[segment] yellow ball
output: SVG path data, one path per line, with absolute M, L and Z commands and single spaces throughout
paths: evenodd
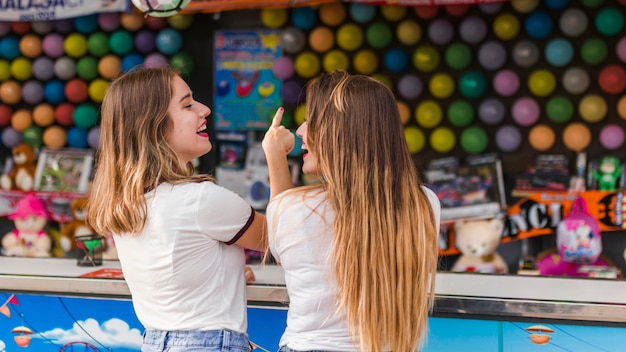
M 68 35 L 64 43 L 64 49 L 67 55 L 73 58 L 77 58 L 81 57 L 85 55 L 88 49 L 87 40 L 85 36 L 79 33 L 73 33 Z
M 535 95 L 540 97 L 544 97 L 550 95 L 554 90 L 556 86 L 556 80 L 553 74 L 548 70 L 544 69 L 540 69 L 533 72 L 530 76 L 528 82 L 528 86 L 531 92 Z
M 414 66 L 419 70 L 425 72 L 429 72 L 435 70 L 438 66 L 440 62 L 440 57 L 439 53 L 435 47 L 428 45 L 421 45 L 415 50 L 412 58 Z
M 520 29 L 520 25 L 518 19 L 513 15 L 508 13 L 504 13 L 497 16 L 493 24 L 493 31 L 500 39 L 505 40 L 509 40 L 514 38 L 518 34 Z
M 541 124 L 535 126 L 530 130 L 529 137 L 529 143 L 535 150 L 540 151 L 545 151 L 549 149 L 554 145 L 555 139 L 555 135 L 552 129 L 546 125 Z
M 261 22 L 268 28 L 280 28 L 286 23 L 288 19 L 288 15 L 286 9 L 262 9 L 260 14 L 261 18 Z
M 23 57 L 17 57 L 10 65 L 10 71 L 14 78 L 24 81 L 32 77 L 32 64 L 30 60 Z
M 539 4 L 539 0 L 511 0 L 510 2 L 512 7 L 517 11 L 521 13 L 526 13 L 530 12 L 535 9 L 538 5 Z
M 579 122 L 570 123 L 564 130 L 562 136 L 564 144 L 567 148 L 575 152 L 580 152 L 584 150 L 590 144 L 591 140 L 591 132 L 585 124 Z
M 362 45 L 364 38 L 362 30 L 356 25 L 351 23 L 340 26 L 337 32 L 336 39 L 338 46 L 347 51 L 352 51 L 358 48 Z
M 11 78 L 11 74 L 10 63 L 6 60 L 0 59 L 0 82 L 5 81 Z
M 381 12 L 384 18 L 392 22 L 393 22 L 397 21 L 401 19 L 406 15 L 407 11 L 407 7 L 405 6 L 398 6 L 388 5 L 386 6 L 381 6 Z
M 398 39 L 402 44 L 407 45 L 412 45 L 416 44 L 420 40 L 422 36 L 422 32 L 421 28 L 417 22 L 410 20 L 405 20 L 400 23 L 396 29 L 396 35 Z
M 179 30 L 183 30 L 189 28 L 193 22 L 194 17 L 193 14 L 181 14 L 179 13 L 175 15 L 167 18 L 167 21 L 171 27 L 172 27 Z
M 454 148 L 456 141 L 456 137 L 453 131 L 446 127 L 438 127 L 431 133 L 430 138 L 430 144 L 433 150 L 442 153 L 448 152 Z
M 443 117 L 443 113 L 441 108 L 435 101 L 429 100 L 425 100 L 418 105 L 415 111 L 415 116 L 416 120 L 420 126 L 427 128 L 432 128 L 440 124 Z
M 349 67 L 350 63 L 348 56 L 342 51 L 338 50 L 333 50 L 324 55 L 323 60 L 323 67 L 326 72 L 332 72 L 338 70 L 342 70 L 346 71 Z
M 108 89 L 108 83 L 105 79 L 98 78 L 92 81 L 91 81 L 88 87 L 88 92 L 89 96 L 93 101 L 98 102 L 102 102 L 107 89 Z
M 422 150 L 425 144 L 425 137 L 423 132 L 417 127 L 409 126 L 404 129 L 404 133 L 408 149 L 411 154 L 415 154 Z
M 433 96 L 440 99 L 444 99 L 452 95 L 454 91 L 455 87 L 455 82 L 453 78 L 449 75 L 444 73 L 438 73 L 432 77 L 429 84 L 429 88 Z
M 604 119 L 607 114 L 608 110 L 607 104 L 605 100 L 599 95 L 595 94 L 589 94 L 584 96 L 579 103 L 578 110 L 580 115 L 582 119 L 590 123 L 598 122 Z
M 368 49 L 358 51 L 353 58 L 353 66 L 357 73 L 369 75 L 375 72 L 378 67 L 378 58 L 374 52 Z
M 294 120 L 298 126 L 303 124 L 305 122 L 306 118 L 306 104 L 302 104 L 297 107 L 295 113 Z
M 296 73 L 300 76 L 304 78 L 311 78 L 317 74 L 320 70 L 321 65 L 319 60 L 317 56 L 311 52 L 303 52 L 296 57 L 294 66 Z

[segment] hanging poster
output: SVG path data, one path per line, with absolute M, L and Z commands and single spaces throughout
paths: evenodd
M 272 69 L 274 61 L 282 55 L 280 43 L 280 32 L 271 30 L 259 31 L 216 31 L 214 41 L 215 73 L 214 102 L 215 126 L 217 130 L 265 130 L 276 110 L 282 104 L 281 95 L 282 82 L 274 76 Z
M 125 0 L 97 0 L 83 1 L 77 0 L 55 1 L 16 1 L 0 0 L 0 21 L 4 21 L 9 22 L 14 21 L 31 22 L 73 18 L 103 12 L 123 12 L 129 10 L 129 1 Z

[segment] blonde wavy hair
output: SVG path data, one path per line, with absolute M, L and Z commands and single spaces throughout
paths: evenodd
M 106 234 L 139 233 L 145 224 L 147 209 L 144 193 L 164 182 L 175 184 L 191 182 L 214 181 L 210 175 L 193 175 L 194 167 L 180 158 L 167 142 L 167 136 L 171 127 L 168 109 L 173 93 L 172 82 L 178 71 L 167 67 L 163 68 L 143 68 L 121 75 L 110 83 L 101 106 L 101 125 L 100 145 L 96 157 L 96 171 L 87 207 L 88 223 L 97 233 Z
M 340 309 L 345 312 L 351 333 L 359 338 L 357 342 L 362 351 L 412 351 L 418 348 L 426 336 L 428 315 L 434 300 L 434 287 L 438 256 L 436 219 L 430 202 L 424 191 L 416 168 L 407 147 L 395 97 L 385 85 L 370 77 L 338 71 L 315 78 L 307 86 L 307 143 L 309 150 L 317 157 L 318 170 L 325 179 L 316 186 L 324 189 L 336 216 L 333 226 L 335 239 L 330 261 L 338 284 L 337 295 Z

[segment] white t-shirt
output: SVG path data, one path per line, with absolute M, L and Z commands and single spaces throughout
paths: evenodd
M 336 283 L 329 261 L 329 256 L 333 243 L 333 224 L 335 213 L 325 200 L 325 193 L 314 195 L 295 192 L 280 195 L 268 205 L 267 214 L 270 250 L 283 267 L 289 298 L 289 306 L 286 330 L 281 337 L 280 344 L 296 350 L 311 350 L 354 351 L 358 349 L 349 336 L 345 315 L 338 311 L 335 302 Z M 440 203 L 436 195 L 431 190 L 423 188 L 433 207 L 438 229 L 440 220 Z
M 115 241 L 124 276 L 131 292 L 135 312 L 145 328 L 163 330 L 206 330 L 227 329 L 245 333 L 247 328 L 245 278 L 244 274 L 245 254 L 241 247 L 227 244 L 236 242 L 252 222 L 255 213 L 249 204 L 236 194 L 211 182 L 177 184 L 162 184 L 146 194 L 148 214 L 144 230 L 137 236 L 115 235 Z

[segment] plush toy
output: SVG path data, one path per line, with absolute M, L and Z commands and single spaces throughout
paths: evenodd
M 616 188 L 616 184 L 621 174 L 621 169 L 620 162 L 618 158 L 614 156 L 609 155 L 603 157 L 600 161 L 597 169 L 593 171 L 593 176 L 598 182 L 598 189 L 604 191 L 614 191 Z
M 504 225 L 502 220 L 498 218 L 488 219 L 456 221 L 454 227 L 456 246 L 462 253 L 453 266 L 451 271 L 462 272 L 501 273 L 508 273 L 508 266 L 504 259 L 495 251 L 500 243 L 502 233 Z
M 7 174 L 3 174 L 0 178 L 0 185 L 4 190 L 17 189 L 25 191 L 29 191 L 33 189 L 36 169 L 36 165 L 35 150 L 29 145 L 22 143 L 13 148 L 12 152 L 13 166 Z
M 52 242 L 45 229 L 49 219 L 49 215 L 45 207 L 44 202 L 32 194 L 28 194 L 19 201 L 15 212 L 9 215 L 9 219 L 13 220 L 16 228 L 5 235 L 2 239 L 3 255 L 10 256 L 43 257 L 50 257 L 50 253 Z
M 70 207 L 73 218 L 70 222 L 65 223 L 61 228 L 61 235 L 59 241 L 61 247 L 66 254 L 71 253 L 75 248 L 75 237 L 85 235 L 94 234 L 94 230 L 86 224 L 86 205 L 89 198 L 83 197 L 74 199 L 70 202 Z

